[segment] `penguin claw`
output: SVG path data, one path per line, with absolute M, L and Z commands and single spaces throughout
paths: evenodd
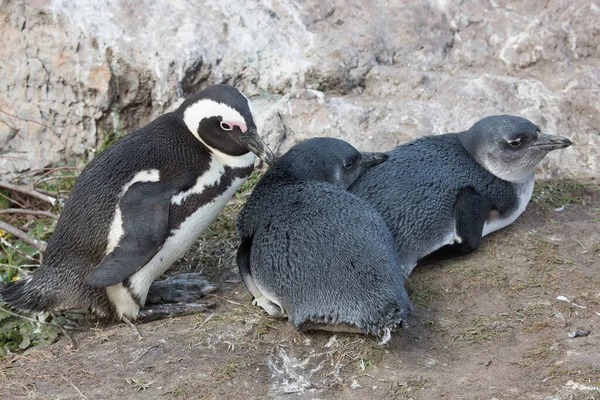
M 206 311 L 210 305 L 198 303 L 176 303 L 174 304 L 160 304 L 140 310 L 137 321 L 141 323 L 145 323 L 174 316 L 179 316 Z

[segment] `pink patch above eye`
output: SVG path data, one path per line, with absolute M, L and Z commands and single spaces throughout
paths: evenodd
M 221 124 L 221 128 L 228 131 L 229 130 L 233 130 L 233 127 L 238 127 L 244 134 L 247 130 L 247 126 L 244 123 L 236 121 L 222 121 Z

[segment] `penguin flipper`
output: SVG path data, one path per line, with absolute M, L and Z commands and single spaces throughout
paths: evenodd
M 123 234 L 114 250 L 105 256 L 103 260 L 87 278 L 86 283 L 94 287 L 107 287 L 122 282 L 146 265 L 158 252 L 162 246 L 167 236 L 170 201 L 176 190 L 172 184 L 157 182 L 137 182 L 132 185 L 118 202 L 122 217 Z
M 283 318 L 287 317 L 285 311 L 277 304 L 268 299 L 256 285 L 252 276 L 250 266 L 250 259 L 253 236 L 243 238 L 237 252 L 236 259 L 241 277 L 245 285 L 254 297 L 252 304 L 260 306 L 262 308 L 270 315 L 277 318 Z
M 454 208 L 457 234 L 462 240 L 459 251 L 460 255 L 467 254 L 476 250 L 480 245 L 484 225 L 490 213 L 495 207 L 492 201 L 475 190 L 473 187 L 469 186 L 462 189 L 459 193 Z
M 469 186 L 460 190 L 457 197 L 454 207 L 454 216 L 457 236 L 461 239 L 462 242 L 443 246 L 432 253 L 419 260 L 419 264 L 424 264 L 439 260 L 457 257 L 468 254 L 476 250 L 480 245 L 484 224 L 490 213 L 495 207 L 491 200 L 480 194 L 473 187 Z

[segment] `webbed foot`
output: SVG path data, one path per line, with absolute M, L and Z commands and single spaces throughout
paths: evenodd
M 176 303 L 183 303 L 195 301 L 204 296 L 217 290 L 216 286 L 211 284 L 203 277 L 201 273 L 183 273 L 185 274 L 174 275 L 163 280 L 155 281 L 152 284 L 147 295 L 146 302 L 152 304 L 169 302 Z

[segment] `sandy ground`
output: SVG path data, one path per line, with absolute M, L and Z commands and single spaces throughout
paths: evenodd
M 287 322 L 270 318 L 250 304 L 251 297 L 228 265 L 231 281 L 221 279 L 219 291 L 205 299 L 214 305 L 208 312 L 137 325 L 144 339 L 139 341 L 125 325 L 95 324 L 73 335 L 77 348 L 65 337 L 47 348 L 34 348 L 21 355 L 11 355 L 0 361 L 0 398 L 89 399 L 129 398 L 229 399 L 270 398 L 307 399 L 600 399 L 600 188 L 592 185 L 578 191 L 578 201 L 559 211 L 545 200 L 530 204 L 523 216 L 513 225 L 484 239 L 481 250 L 469 256 L 417 268 L 408 284 L 416 310 L 409 320 L 409 327 L 394 334 L 389 344 L 379 347 L 376 339 L 357 335 L 296 332 Z M 575 330 L 589 331 L 589 336 L 570 338 L 569 333 Z

